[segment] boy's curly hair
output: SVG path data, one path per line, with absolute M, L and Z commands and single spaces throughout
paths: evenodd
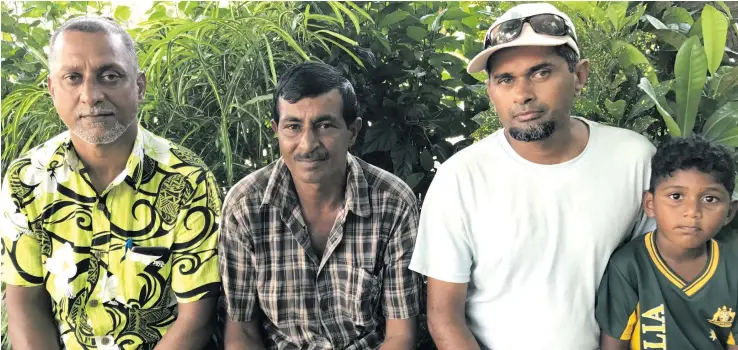
M 725 187 L 729 194 L 732 194 L 735 186 L 735 164 L 734 153 L 726 147 L 708 140 L 701 136 L 695 134 L 694 136 L 673 138 L 660 144 L 651 162 L 652 170 L 649 192 L 653 193 L 658 185 L 666 179 L 672 176 L 675 171 L 694 169 L 712 176 Z

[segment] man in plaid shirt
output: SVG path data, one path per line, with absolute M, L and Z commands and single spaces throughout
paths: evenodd
M 219 252 L 220 268 L 227 301 L 226 349 L 413 349 L 420 290 L 418 275 L 408 269 L 416 238 L 418 211 L 414 194 L 400 179 L 349 154 L 348 149 L 355 141 L 361 127 L 356 97 L 350 82 L 336 69 L 325 64 L 308 62 L 294 66 L 282 76 L 275 92 L 272 128 L 276 132 L 282 158 L 244 178 L 230 190 L 223 206 Z

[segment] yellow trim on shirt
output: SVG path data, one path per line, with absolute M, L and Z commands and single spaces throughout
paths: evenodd
M 635 326 L 632 328 L 636 331 L 632 332 L 632 336 L 630 339 L 630 350 L 640 350 L 641 348 L 640 332 L 641 326 L 640 318 L 638 315 L 640 315 L 640 307 L 639 302 L 636 306 L 635 314 L 637 314 Z
M 689 297 L 695 294 L 705 286 L 711 279 L 713 277 L 718 266 L 720 253 L 718 245 L 715 240 L 711 240 L 711 251 L 709 263 L 707 268 L 705 272 L 698 278 L 693 281 L 684 291 Z
M 645 239 L 646 247 L 653 263 L 662 274 L 664 276 L 676 286 L 681 289 L 685 288 L 685 283 L 676 275 L 672 273 L 666 264 L 661 258 L 658 253 L 656 249 L 654 237 L 654 233 L 650 231 Z
M 630 340 L 633 335 L 635 329 L 635 325 L 639 320 L 639 312 L 638 314 L 639 306 L 638 302 L 635 309 L 629 318 L 628 322 L 619 339 L 622 340 Z

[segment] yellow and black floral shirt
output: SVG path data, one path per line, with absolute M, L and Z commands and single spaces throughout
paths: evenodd
M 25 286 L 45 286 L 52 299 L 53 313 L 66 349 L 152 349 L 175 321 L 177 303 L 187 303 L 218 295 L 220 288 L 216 247 L 221 200 L 214 178 L 202 161 L 190 151 L 140 128 L 124 171 L 100 194 L 95 191 L 85 168 L 79 159 L 66 132 L 35 148 L 11 163 L 5 175 L 0 196 L 2 233 L 2 280 L 10 285 Z

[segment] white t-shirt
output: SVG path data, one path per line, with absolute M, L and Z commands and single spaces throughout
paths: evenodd
M 438 280 L 468 284 L 466 307 L 467 322 L 482 348 L 498 350 L 542 349 L 581 350 L 598 348 L 599 331 L 594 312 L 596 291 L 611 253 L 619 244 L 648 229 L 653 223 L 646 219 L 641 208 L 642 194 L 649 187 L 650 159 L 656 149 L 646 138 L 634 132 L 585 120 L 590 130 L 588 145 L 578 157 L 564 163 L 552 165 L 535 164 L 519 156 L 512 148 L 501 130 L 459 152 L 441 166 L 424 200 L 415 250 L 410 269 Z

